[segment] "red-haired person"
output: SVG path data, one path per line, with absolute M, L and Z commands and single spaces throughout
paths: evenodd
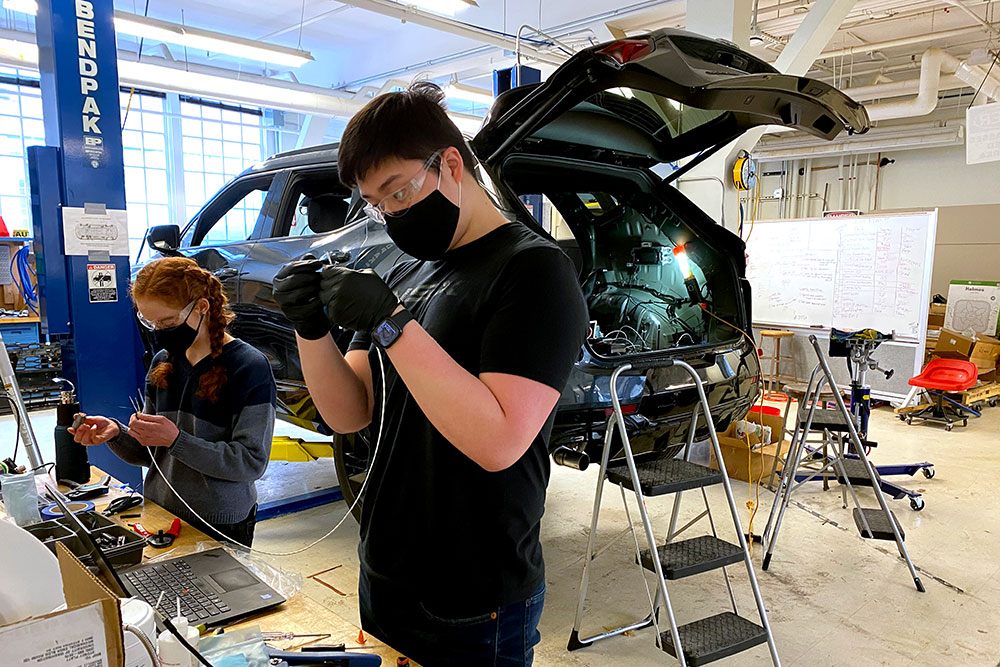
M 218 279 L 189 258 L 173 257 L 154 260 L 140 270 L 130 291 L 141 323 L 150 330 L 157 348 L 145 383 L 145 402 L 143 412 L 132 416 L 127 426 L 107 417 L 90 415 L 74 433 L 75 440 L 85 445 L 107 444 L 124 462 L 149 467 L 144 486 L 144 496 L 217 539 L 221 534 L 242 545 L 251 546 L 256 520 L 256 480 L 262 476 L 268 463 L 275 416 L 276 389 L 270 366 L 264 354 L 226 332 L 233 317 Z

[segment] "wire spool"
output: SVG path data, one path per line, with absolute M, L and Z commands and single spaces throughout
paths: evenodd
M 740 191 L 748 191 L 754 188 L 757 182 L 757 165 L 748 152 L 742 149 L 734 163 L 732 175 L 733 185 Z

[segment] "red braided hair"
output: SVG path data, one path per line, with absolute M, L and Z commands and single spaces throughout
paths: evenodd
M 200 268 L 194 260 L 184 257 L 168 257 L 152 261 L 140 270 L 131 287 L 132 298 L 154 298 L 180 310 L 193 301 L 203 298 L 209 302 L 209 310 L 205 319 L 209 334 L 212 359 L 217 358 L 222 350 L 226 329 L 234 316 L 230 309 L 220 281 L 208 271 Z M 196 396 L 214 402 L 218 400 L 223 386 L 227 379 L 224 366 L 216 365 L 201 376 Z M 156 387 L 165 388 L 170 374 L 173 370 L 173 364 L 169 361 L 158 364 L 150 373 L 149 378 Z

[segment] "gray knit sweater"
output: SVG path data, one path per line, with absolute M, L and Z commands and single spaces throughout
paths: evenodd
M 255 481 L 262 476 L 268 464 L 275 417 L 276 388 L 270 366 L 265 356 L 247 343 L 236 339 L 225 345 L 216 360 L 208 356 L 192 367 L 185 358 L 170 359 L 174 366 L 166 388 L 159 388 L 146 381 L 144 413 L 165 416 L 176 424 L 181 432 L 171 447 L 145 448 L 122 427 L 121 434 L 108 443 L 113 452 L 126 462 L 149 468 L 144 485 L 144 496 L 185 520 L 193 520 L 192 514 L 170 489 L 149 459 L 152 452 L 160 469 L 179 494 L 204 520 L 215 525 L 237 523 L 246 518 L 257 499 Z M 200 377 L 217 363 L 226 368 L 227 380 L 216 402 L 196 397 Z M 161 350 L 153 359 L 151 368 L 168 359 L 166 352 Z

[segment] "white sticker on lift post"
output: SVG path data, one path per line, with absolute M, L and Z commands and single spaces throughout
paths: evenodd
M 100 264 L 87 264 L 89 296 L 90 303 L 113 302 L 118 302 L 116 274 L 116 266 L 112 263 L 102 263 Z

